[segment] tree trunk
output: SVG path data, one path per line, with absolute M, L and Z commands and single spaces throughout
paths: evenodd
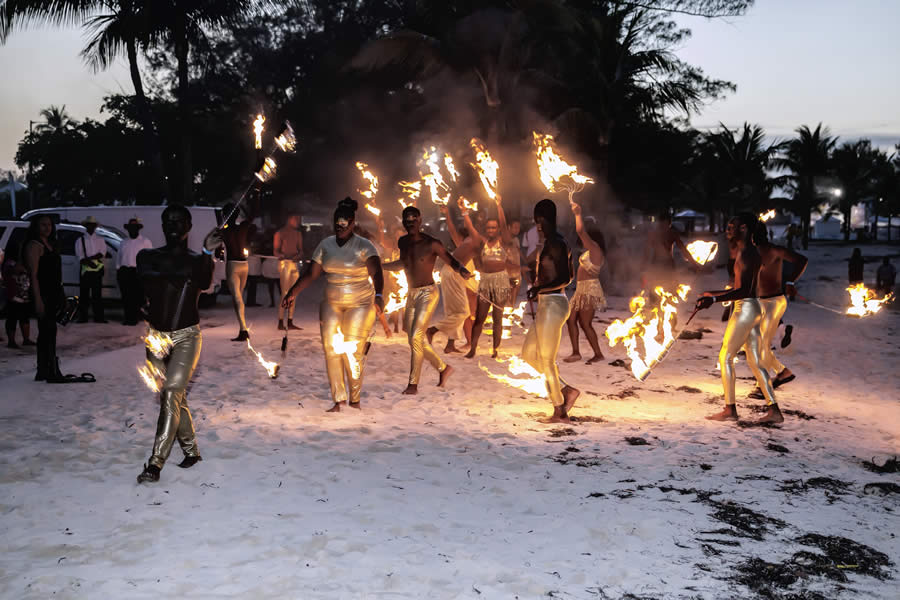
M 160 203 L 168 197 L 168 193 L 165 176 L 162 164 L 161 151 L 149 105 L 143 87 L 138 64 L 137 48 L 134 39 L 128 39 L 126 45 L 131 78 L 135 92 L 135 102 L 137 109 L 138 120 L 144 132 L 145 151 L 150 169 L 152 185 L 151 195 L 156 202 Z
M 181 174 L 179 201 L 185 205 L 190 205 L 192 201 L 193 179 L 191 137 L 191 110 L 189 94 L 188 63 L 189 44 L 187 34 L 186 14 L 181 10 L 175 19 L 175 52 L 177 61 L 179 141 Z

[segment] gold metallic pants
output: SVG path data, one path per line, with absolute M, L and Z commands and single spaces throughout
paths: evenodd
M 247 330 L 245 315 L 245 307 L 243 297 L 243 293 L 247 282 L 249 271 L 249 266 L 247 261 L 228 261 L 226 267 L 226 272 L 227 280 L 233 303 L 234 310 L 239 322 L 241 331 Z
M 445 264 L 440 271 L 441 278 L 440 285 L 441 295 L 443 299 L 444 318 L 433 326 L 452 339 L 464 339 L 463 325 L 470 315 L 470 308 L 467 293 L 466 280 L 449 265 Z
M 409 385 L 417 385 L 421 374 L 423 359 L 427 359 L 430 364 L 441 373 L 447 367 L 428 342 L 425 332 L 440 300 L 440 294 L 436 285 L 432 285 L 409 289 L 404 316 L 404 328 L 407 332 L 411 353 L 411 359 L 409 381 Z
M 732 313 L 727 324 L 719 356 L 719 361 L 726 405 L 733 405 L 735 401 L 735 380 L 734 359 L 741 348 L 745 348 L 747 362 L 769 404 L 775 404 L 774 393 L 768 373 L 765 369 L 760 369 L 761 359 L 761 336 L 759 327 L 762 315 L 759 300 L 755 298 L 748 298 L 734 302 Z
M 162 468 L 170 453 L 175 439 L 186 456 L 199 456 L 191 414 L 187 402 L 187 389 L 200 355 L 202 338 L 199 326 L 196 325 L 167 333 L 174 345 L 166 358 L 160 359 L 147 350 L 147 359 L 166 376 L 160 395 L 160 410 L 152 455 L 149 460 L 149 464 Z
M 279 265 L 280 287 L 283 299 L 287 292 L 299 277 L 299 269 L 296 261 L 286 260 L 280 260 Z M 296 302 L 290 304 L 288 311 L 288 319 L 292 319 Z M 279 304 L 278 313 L 279 320 L 283 320 L 285 311 L 281 304 Z
M 562 389 L 566 384 L 560 377 L 556 361 L 563 329 L 569 316 L 569 301 L 564 295 L 554 294 L 542 294 L 538 296 L 534 325 L 527 331 L 522 350 L 522 358 L 532 367 L 544 376 L 550 400 L 555 407 L 565 404 Z
M 352 403 L 359 403 L 365 362 L 365 346 L 376 318 L 376 312 L 371 287 L 362 298 L 355 298 L 351 295 L 345 295 L 342 299 L 332 302 L 325 299 L 320 306 L 320 327 L 328 377 L 333 401 L 336 403 L 348 401 Z M 342 352 L 335 348 L 335 334 L 342 333 L 344 342 L 357 342 L 355 348 L 349 352 Z
M 777 375 L 786 368 L 776 357 L 771 347 L 780 322 L 787 308 L 787 300 L 784 294 L 776 297 L 759 299 L 762 315 L 760 324 L 761 344 L 761 359 L 760 363 L 763 369 L 771 370 Z

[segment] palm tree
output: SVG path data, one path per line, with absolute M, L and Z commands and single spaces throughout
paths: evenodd
M 764 145 L 765 133 L 761 126 L 744 123 L 740 135 L 720 123 L 720 131 L 709 134 L 709 141 L 715 153 L 718 174 L 726 181 L 726 188 L 723 194 L 727 203 L 727 214 L 733 214 L 736 207 L 759 209 L 767 204 L 772 191 L 779 180 L 768 176 L 768 170 L 773 159 L 781 147 L 779 144 Z
M 844 240 L 849 241 L 850 235 L 852 207 L 863 199 L 874 188 L 874 179 L 879 165 L 878 156 L 881 152 L 872 148 L 870 140 L 860 140 L 856 142 L 846 142 L 833 151 L 832 164 L 833 171 L 841 186 L 841 192 L 837 207 L 844 216 Z
M 837 141 L 837 137 L 832 137 L 828 128 L 819 123 L 814 131 L 805 125 L 796 129 L 797 137 L 787 141 L 783 148 L 783 153 L 772 161 L 772 166 L 790 172 L 785 178 L 793 193 L 794 201 L 798 206 L 802 221 L 802 238 L 804 248 L 808 248 L 810 223 L 812 208 L 816 200 L 815 180 L 827 174 L 830 166 L 831 154 Z
M 52 135 L 66 132 L 76 126 L 78 122 L 71 118 L 65 109 L 65 104 L 61 107 L 53 105 L 40 111 L 40 116 L 44 119 L 44 123 L 39 123 L 36 128 L 39 133 L 48 133 Z

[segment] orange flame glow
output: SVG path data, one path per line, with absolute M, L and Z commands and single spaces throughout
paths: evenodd
M 776 213 L 775 209 L 771 209 L 766 212 L 759 214 L 759 220 L 762 222 L 766 222 L 776 217 Z
M 717 253 L 718 245 L 716 241 L 709 241 L 697 240 L 685 245 L 688 251 L 695 262 L 701 265 L 704 265 L 714 259 Z
M 148 359 L 143 366 L 137 368 L 138 372 L 145 384 L 152 392 L 157 393 L 161 390 L 165 380 L 165 373 L 156 368 Z
M 405 195 L 406 199 L 400 197 L 398 201 L 404 209 L 408 206 L 416 206 L 421 191 L 422 183 L 421 181 L 412 182 L 404 181 L 400 181 L 398 185 L 400 186 L 401 192 Z
M 499 164 L 492 157 L 481 141 L 476 138 L 472 138 L 469 143 L 475 152 L 475 163 L 470 164 L 476 171 L 489 198 L 493 200 L 497 198 Z
M 361 371 L 361 367 L 359 362 L 356 358 L 355 353 L 357 350 L 359 342 L 346 340 L 342 332 L 339 329 L 332 337 L 331 343 L 334 351 L 339 354 L 345 354 L 348 359 L 348 363 L 354 378 L 359 378 Z
M 258 114 L 255 119 L 253 123 L 253 128 L 255 139 L 255 149 L 262 149 L 262 135 L 264 127 L 265 119 L 264 115 Z
M 876 299 L 876 293 L 868 288 L 863 283 L 859 283 L 846 288 L 850 295 L 851 306 L 846 311 L 846 313 L 854 316 L 863 317 L 874 314 L 880 311 L 884 304 L 892 299 L 894 293 L 888 293 L 883 299 Z
M 269 376 L 269 377 L 273 379 L 277 377 L 280 369 L 280 366 L 276 363 L 271 361 L 267 361 L 262 355 L 261 353 L 254 349 L 248 338 L 247 343 L 247 348 L 256 355 L 259 362 L 264 368 Z
M 389 314 L 405 307 L 408 295 L 409 288 L 405 271 L 401 271 L 389 272 L 393 276 L 397 285 L 397 290 L 391 292 L 389 299 L 384 308 L 384 313 Z
M 158 331 L 150 327 L 143 339 L 148 350 L 158 359 L 162 359 L 167 356 L 173 345 L 171 338 L 166 334 Z
M 431 193 L 432 202 L 439 205 L 445 205 L 449 203 L 450 193 L 450 189 L 449 185 L 445 180 L 441 171 L 440 159 L 438 151 L 433 145 L 424 151 L 422 158 L 419 162 L 420 173 L 423 168 L 428 172 L 421 174 L 423 183 L 428 187 Z M 446 154 L 444 161 L 447 166 L 453 180 L 455 181 L 455 167 L 451 172 L 452 164 L 452 159 Z
M 549 192 L 567 190 L 571 195 L 583 189 L 585 183 L 594 183 L 591 178 L 578 174 L 576 166 L 568 164 L 555 152 L 552 146 L 553 137 L 550 135 L 533 132 L 533 142 L 536 153 L 537 163 L 539 168 L 541 181 Z
M 508 373 L 498 374 L 493 373 L 483 365 L 479 365 L 482 370 L 491 378 L 507 385 L 524 391 L 528 393 L 540 396 L 547 396 L 547 390 L 545 378 L 528 364 L 519 357 L 514 355 L 510 357 L 507 369 Z
M 673 327 L 679 302 L 685 300 L 690 289 L 687 285 L 679 284 L 674 294 L 668 292 L 661 287 L 657 287 L 653 290 L 659 299 L 658 305 L 648 309 L 648 300 L 642 291 L 640 296 L 632 298 L 629 307 L 633 315 L 624 321 L 617 319 L 608 327 L 605 333 L 612 348 L 621 341 L 631 362 L 631 371 L 640 382 L 645 380 L 653 367 L 662 360 L 675 341 Z M 643 346 L 643 355 L 638 344 L 639 339 Z
M 358 189 L 358 192 L 364 197 L 373 201 L 378 191 L 378 179 L 372 172 L 368 170 L 368 164 L 361 162 L 356 162 L 356 167 L 361 173 L 363 178 L 369 182 L 369 186 L 368 190 Z

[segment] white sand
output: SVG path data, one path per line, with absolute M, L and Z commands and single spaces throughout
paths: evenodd
M 316 318 L 320 288 L 309 289 L 279 379 L 271 381 L 242 345 L 227 340 L 237 332 L 225 297 L 204 321 L 204 347 L 190 398 L 204 462 L 187 471 L 175 467 L 182 454 L 176 447 L 159 483 L 139 486 L 134 481 L 151 449 L 158 405 L 135 374 L 143 355 L 136 327 L 72 325 L 61 332 L 63 371 L 96 373 L 97 384 L 55 386 L 31 382 L 33 358 L 4 350 L 0 364 L 0 598 L 625 598 L 706 598 L 762 597 L 727 579 L 735 566 L 753 557 L 780 563 L 799 551 L 822 552 L 795 540 L 808 533 L 846 537 L 900 561 L 897 495 L 874 494 L 865 484 L 900 481 L 897 475 L 869 473 L 859 461 L 900 454 L 898 313 L 889 311 L 862 321 L 794 302 L 785 320 L 795 325 L 794 343 L 780 355 L 799 377 L 778 391 L 780 405 L 816 417 L 808 421 L 791 415 L 779 429 L 743 428 L 702 419 L 720 407 L 721 385 L 714 365 L 723 328 L 720 307 L 701 313 L 692 325 L 712 329 L 699 341 L 680 341 L 644 385 L 607 363 L 623 353 L 605 348 L 608 361 L 592 366 L 560 363 L 563 376 L 584 392 L 573 414 L 603 419 L 565 427 L 537 424 L 535 414 L 548 412 L 549 403 L 489 379 L 477 365 L 501 374 L 506 366 L 489 359 L 487 335 L 476 363 L 451 355 L 455 372 L 448 392 L 432 388 L 438 376 L 426 364 L 419 397 L 404 396 L 409 352 L 403 337 L 385 341 L 379 328 L 369 359 L 361 412 L 323 413 L 330 405 Z M 774 588 L 773 595 L 817 591 L 829 598 L 897 598 L 897 583 L 856 573 L 870 564 L 842 566 L 846 584 L 814 576 Z M 817 248 L 800 293 L 825 304 L 843 307 L 848 248 Z M 734 502 L 785 524 L 770 524 L 754 539 L 727 534 L 715 502 Z M 280 360 L 275 309 L 249 309 L 254 344 L 271 359 Z M 828 477 L 848 484 L 842 495 L 821 490 L 779 491 L 786 481 Z M 750 420 L 761 401 L 743 399 L 754 384 L 742 363 L 738 383 L 739 411 Z M 627 297 L 613 297 L 603 320 L 624 316 Z M 723 271 L 704 278 L 694 289 L 719 287 Z M 502 356 L 519 351 L 522 335 L 518 333 L 502 347 Z M 624 437 L 643 437 L 649 445 L 629 446 Z M 705 503 L 691 489 L 713 493 Z

